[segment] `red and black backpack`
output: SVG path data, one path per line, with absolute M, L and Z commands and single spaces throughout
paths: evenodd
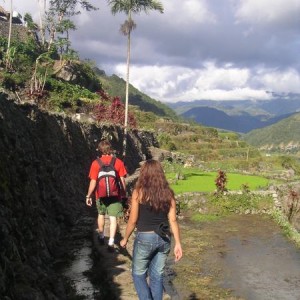
M 97 161 L 100 167 L 98 175 L 97 184 L 96 189 L 97 187 L 97 191 L 98 197 L 102 198 L 111 197 L 115 197 L 119 196 L 120 192 L 120 181 L 118 175 L 114 166 L 115 164 L 116 158 L 112 156 L 110 163 L 105 163 L 99 158 L 97 158 Z

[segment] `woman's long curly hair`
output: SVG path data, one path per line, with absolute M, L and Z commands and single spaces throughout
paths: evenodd
M 164 171 L 160 162 L 151 159 L 146 161 L 141 168 L 139 177 L 136 183 L 135 188 L 138 194 L 138 198 L 139 202 L 145 204 L 149 204 L 155 211 L 159 211 L 168 212 L 170 208 L 171 201 L 174 197 L 174 193 L 172 189 L 171 189 L 164 173 Z

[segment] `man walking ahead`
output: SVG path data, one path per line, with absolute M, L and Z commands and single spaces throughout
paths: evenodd
M 87 195 L 86 196 L 86 203 L 88 206 L 92 206 L 92 200 L 91 196 L 94 191 L 95 193 L 96 205 L 98 213 L 98 227 L 99 241 L 101 245 L 104 245 L 104 237 L 105 215 L 109 215 L 110 226 L 109 231 L 108 252 L 114 252 L 114 241 L 117 229 L 117 217 L 121 217 L 123 213 L 123 209 L 121 201 L 121 197 L 122 193 L 126 194 L 125 177 L 127 174 L 123 161 L 113 156 L 113 150 L 109 141 L 104 140 L 99 143 L 98 147 L 101 157 L 93 161 L 91 165 L 89 175 L 90 181 Z M 118 186 L 118 191 L 114 192 L 113 180 L 114 172 Z

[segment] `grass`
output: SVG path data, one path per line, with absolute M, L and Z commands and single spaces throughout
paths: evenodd
M 206 214 L 196 213 L 191 216 L 191 220 L 197 222 L 211 222 L 219 220 L 221 217 L 216 215 L 210 214 Z
M 175 178 L 176 172 L 171 172 L 166 174 L 171 183 L 171 187 L 177 195 L 178 194 L 188 192 L 211 192 L 216 190 L 215 180 L 217 176 L 217 172 L 202 172 L 198 170 L 191 169 L 183 170 L 181 174 L 184 176 L 184 180 L 177 180 L 175 183 Z M 226 186 L 228 190 L 241 190 L 242 185 L 247 185 L 250 191 L 257 190 L 261 188 L 267 187 L 269 184 L 269 179 L 265 178 L 261 176 L 238 174 L 234 173 L 227 173 L 227 184 Z

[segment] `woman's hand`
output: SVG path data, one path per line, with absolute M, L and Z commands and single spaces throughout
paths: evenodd
M 120 242 L 120 246 L 124 248 L 126 248 L 127 242 L 128 242 L 127 239 L 123 238 Z
M 183 253 L 182 251 L 181 244 L 177 244 L 174 246 L 174 250 L 175 262 L 179 261 L 182 257 Z

